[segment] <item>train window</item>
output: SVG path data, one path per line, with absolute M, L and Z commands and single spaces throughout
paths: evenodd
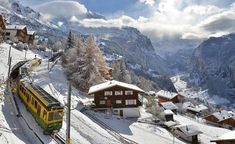
M 37 108 L 38 104 L 36 100 L 35 103 L 35 108 Z
M 30 96 L 31 95 L 27 94 L 27 101 L 29 104 L 30 100 Z
M 61 111 L 60 112 L 58 111 L 56 112 L 54 112 L 54 120 L 58 120 L 62 119 L 63 115 Z
M 53 112 L 50 112 L 48 117 L 48 121 L 52 121 L 53 119 Z
M 35 101 L 33 97 L 31 103 L 34 107 L 34 105 Z

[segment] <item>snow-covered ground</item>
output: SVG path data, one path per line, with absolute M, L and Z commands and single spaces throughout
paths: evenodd
M 180 123 L 180 124 L 185 125 L 192 125 L 194 126 L 203 133 L 199 135 L 199 137 L 200 141 L 204 144 L 209 144 L 210 142 L 210 140 L 215 139 L 219 136 L 220 136 L 230 131 L 230 130 L 224 128 L 220 128 L 215 126 L 208 125 L 204 123 L 203 122 L 203 121 L 199 119 L 197 120 L 180 115 L 174 115 L 174 119 Z
M 2 83 L 7 79 L 8 69 L 8 57 L 10 45 L 3 43 L 4 44 L 0 44 L 0 143 L 3 144 L 21 144 L 26 143 L 31 144 L 29 143 L 34 143 L 36 144 L 41 142 L 35 137 L 35 136 L 32 131 L 28 128 L 26 124 L 22 119 L 21 117 L 16 117 L 16 114 L 14 108 L 12 104 L 13 102 L 9 95 L 5 95 L 4 93 L 6 86 L 6 85 Z M 20 61 L 25 59 L 25 51 L 20 51 L 13 48 L 11 50 L 12 61 L 12 65 L 13 65 Z M 28 50 L 26 57 L 30 59 L 34 57 L 36 53 L 29 51 Z
M 123 136 L 138 143 L 139 144 L 157 144 L 155 143 L 164 144 L 172 144 L 174 140 L 175 144 L 182 144 L 186 143 L 176 138 L 173 138 L 172 134 L 170 132 L 163 128 L 152 124 L 145 123 L 141 123 L 137 122 L 137 119 L 122 119 L 117 116 L 112 115 L 112 116 L 107 117 L 104 113 L 96 113 L 92 111 L 89 111 L 90 115 L 91 114 L 103 122 L 114 130 L 119 133 Z M 141 119 L 152 118 L 152 114 L 146 113 L 144 109 L 140 108 L 141 113 L 141 117 L 138 119 Z
M 171 77 L 171 79 L 177 91 L 184 96 L 191 98 L 198 98 L 204 102 L 207 103 L 214 104 L 218 104 L 220 105 L 229 103 L 229 101 L 228 100 L 217 96 L 213 96 L 213 97 L 208 94 L 208 90 L 196 90 L 192 88 L 188 88 L 187 86 L 187 82 L 186 82 L 181 78 L 187 76 L 186 74 L 180 74 L 173 77 Z

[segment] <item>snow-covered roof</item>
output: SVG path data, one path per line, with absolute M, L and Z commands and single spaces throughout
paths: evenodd
M 24 25 L 7 25 L 6 28 L 7 29 L 20 30 L 24 29 L 25 28 L 27 27 Z
M 230 113 L 226 110 L 221 110 L 223 111 L 213 113 L 212 115 L 216 117 L 219 121 L 226 119 L 233 116 L 234 115 Z
M 130 89 L 141 92 L 143 92 L 145 91 L 136 86 L 131 84 L 129 84 L 122 82 L 114 80 L 110 80 L 112 81 L 108 81 L 97 85 L 91 86 L 93 87 L 90 87 L 88 94 L 90 94 L 100 91 L 116 86 L 124 87 Z
M 235 140 L 235 130 L 233 131 L 231 131 L 222 135 L 218 137 L 218 139 L 210 141 L 213 142 L 224 140 Z
M 197 112 L 201 112 L 205 110 L 208 110 L 208 107 L 204 106 L 206 105 L 201 104 L 199 105 L 193 106 L 191 105 L 186 108 L 189 110 L 191 110 Z
M 28 35 L 32 35 L 36 32 L 34 31 L 27 31 L 27 32 Z
M 174 127 L 177 128 L 181 131 L 187 136 L 189 137 L 192 136 L 197 135 L 202 133 L 202 132 L 198 130 L 191 125 L 179 125 Z
M 176 93 L 163 90 L 161 90 L 157 92 L 157 95 L 160 96 L 170 99 L 171 99 L 177 96 L 179 94 Z
M 164 114 L 167 115 L 173 115 L 174 113 L 170 110 L 166 109 L 168 110 L 164 110 Z
M 160 103 L 165 110 L 174 110 L 179 108 L 174 104 L 175 103 L 170 102 L 164 102 Z

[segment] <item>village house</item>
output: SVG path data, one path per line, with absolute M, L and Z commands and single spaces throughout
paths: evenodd
M 35 36 L 35 32 L 33 31 L 27 31 L 27 36 L 26 41 L 28 44 L 32 44 L 33 45 L 34 44 Z
M 155 95 L 157 95 L 158 101 L 159 103 L 166 102 L 170 101 L 174 103 L 179 103 L 183 101 L 183 96 L 180 95 L 180 94 L 172 92 L 161 90 Z
M 189 105 L 183 108 L 186 109 L 187 113 L 198 116 L 203 116 L 208 115 L 209 111 L 207 106 L 206 108 L 206 106 L 202 104 L 198 105 L 194 105 L 193 104 Z
M 6 25 L 4 17 L 1 15 L 0 16 L 0 40 L 3 40 L 4 38 L 4 32 L 6 28 Z
M 205 119 L 207 123 L 219 126 L 232 127 L 234 126 L 234 113 L 224 110 L 221 111 L 217 112 L 216 112 L 205 117 L 203 118 Z
M 177 113 L 177 110 L 178 108 L 174 103 L 170 102 L 163 102 L 159 104 L 161 105 L 160 106 L 165 110 L 170 110 L 175 113 Z
M 18 42 L 27 43 L 27 27 L 24 25 L 7 25 L 6 28 L 5 34 L 5 38 L 6 40 L 10 40 L 14 42 Z
M 173 130 L 173 133 L 186 141 L 191 143 L 192 144 L 199 144 L 198 135 L 202 133 L 202 132 L 198 130 L 191 125 L 176 125 L 178 126 L 174 126 L 172 132 Z
M 219 124 L 226 128 L 233 129 L 235 128 L 235 116 L 231 117 L 218 121 Z
M 164 113 L 164 117 L 166 121 L 174 121 L 174 116 L 173 118 L 174 113 L 170 110 L 164 110 L 163 115 Z
M 139 117 L 140 113 L 139 112 L 139 108 L 137 108 L 141 105 L 140 98 L 141 98 L 140 94 L 145 92 L 143 90 L 138 87 L 134 85 L 121 82 L 114 80 L 112 80 L 90 87 L 88 94 L 94 97 L 95 110 L 110 110 L 115 114 L 119 115 L 123 117 Z
M 229 132 L 217 138 L 218 139 L 211 140 L 211 142 L 218 144 L 235 144 L 235 131 L 230 131 L 232 132 Z

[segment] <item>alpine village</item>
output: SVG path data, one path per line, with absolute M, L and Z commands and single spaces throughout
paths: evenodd
M 91 27 L 87 21 L 97 20 L 96 25 L 99 25 L 98 19 L 109 20 L 91 11 L 86 12 L 87 27 L 83 21 L 74 16 L 69 21 L 65 22 L 58 17 L 50 21 L 44 13 L 36 10 L 48 4 L 47 10 L 56 8 L 56 13 L 53 17 L 70 10 L 72 11 L 75 6 L 85 6 L 79 1 L 47 1 L 38 7 L 25 6 L 25 2 L 10 0 L 0 1 L 0 124 L 0 144 L 7 144 L 111 144 L 235 144 L 235 114 L 234 93 L 228 90 L 232 95 L 230 100 L 225 99 L 231 104 L 221 104 L 223 100 L 218 93 L 217 100 L 213 101 L 210 95 L 210 84 L 207 90 L 205 84 L 199 87 L 199 78 L 195 80 L 195 73 L 188 73 L 171 68 L 177 61 L 179 57 L 186 57 L 182 51 L 174 55 L 162 58 L 151 49 L 154 42 L 135 28 L 124 26 L 117 28 L 111 25 L 107 27 L 103 26 Z M 208 46 L 207 41 L 213 41 L 212 45 L 226 38 L 230 40 L 219 46 L 220 48 L 231 42 L 231 47 L 235 49 L 234 38 L 232 34 L 227 36 L 202 41 L 197 49 L 204 51 L 202 46 Z M 228 79 L 225 71 L 229 71 L 232 76 L 233 74 L 229 65 L 222 75 Z M 204 68 L 198 65 L 205 62 L 198 60 L 197 67 Z M 219 92 L 223 86 L 222 82 L 220 88 L 212 89 Z M 169 64 L 165 59 L 172 60 Z M 207 76 L 204 81 L 208 80 L 210 76 Z M 223 56 L 223 52 L 217 55 Z M 60 20 L 56 24 L 55 20 Z M 231 55 L 235 55 L 234 50 Z M 230 61 L 234 60 L 230 56 Z M 189 61 L 188 65 L 193 65 Z M 194 88 L 192 83 L 196 83 Z

